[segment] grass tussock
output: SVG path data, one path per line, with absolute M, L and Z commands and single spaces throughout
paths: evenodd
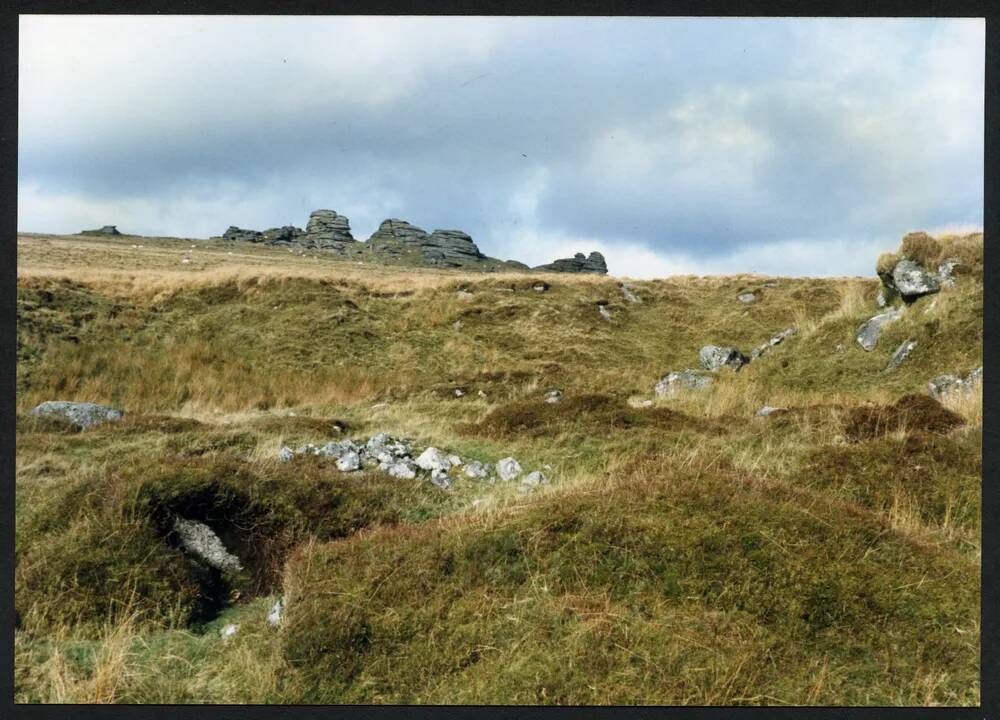
M 648 428 L 664 431 L 691 429 L 703 430 L 708 427 L 705 423 L 665 407 L 633 408 L 623 399 L 599 394 L 566 397 L 558 403 L 548 403 L 543 400 L 523 401 L 499 405 L 490 410 L 480 422 L 463 424 L 457 429 L 462 433 L 496 437 L 517 436 L 536 437 L 568 432 L 591 433 L 626 431 L 638 428 Z
M 946 661 L 952 674 L 929 695 L 933 702 L 966 702 L 976 682 L 974 642 L 939 625 L 943 618 L 966 624 L 976 596 L 974 568 L 943 549 L 927 556 L 904 539 L 884 534 L 874 516 L 814 497 L 772 487 L 756 489 L 730 471 L 685 477 L 660 463 L 628 473 L 629 478 L 588 492 L 557 495 L 473 528 L 450 524 L 379 531 L 345 541 L 302 549 L 288 565 L 289 624 L 283 639 L 285 657 L 295 670 L 296 693 L 312 702 L 457 702 L 591 704 L 763 704 L 776 697 L 787 703 L 905 703 L 917 697 L 899 689 L 898 676 L 924 673 Z M 820 685 L 800 653 L 804 646 L 836 674 L 838 681 Z M 861 674 L 846 671 L 858 651 L 871 659 Z M 918 611 L 932 596 L 939 613 L 933 620 Z M 839 639 L 852 636 L 850 651 Z M 708 663 L 709 673 L 691 673 Z M 887 638 L 886 625 L 900 629 Z
M 946 408 L 936 400 L 926 395 L 912 394 L 903 397 L 890 406 L 882 405 L 864 406 L 852 409 L 844 419 L 843 432 L 849 441 L 856 442 L 883 436 L 893 433 L 919 430 L 934 433 L 945 433 L 963 424 L 965 420 L 959 415 Z

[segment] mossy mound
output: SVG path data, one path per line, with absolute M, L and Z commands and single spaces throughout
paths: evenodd
M 494 407 L 480 422 L 461 424 L 457 429 L 464 434 L 492 437 L 519 436 L 538 437 L 570 431 L 589 433 L 613 432 L 641 428 L 657 429 L 667 431 L 687 430 L 707 431 L 711 424 L 665 407 L 646 408 L 640 409 L 631 407 L 621 398 L 600 394 L 586 394 L 566 397 L 556 404 L 539 400 L 514 402 Z
M 279 581 L 283 559 L 293 546 L 312 538 L 326 539 L 347 536 L 373 524 L 424 518 L 440 510 L 445 502 L 439 490 L 411 481 L 392 480 L 374 473 L 341 474 L 329 463 L 315 458 L 263 470 L 225 456 L 182 458 L 174 456 L 112 466 L 45 494 L 37 493 L 18 524 L 15 606 L 26 627 L 36 630 L 60 624 L 93 627 L 110 620 L 126 606 L 143 620 L 180 626 L 207 615 L 224 599 L 220 594 L 231 589 L 250 596 L 271 591 Z M 176 547 L 171 528 L 175 515 L 207 523 L 242 560 L 247 574 L 226 579 L 202 568 Z
M 287 616 L 282 638 L 285 656 L 295 671 L 294 694 L 308 702 L 650 704 L 720 704 L 762 702 L 773 696 L 790 703 L 905 704 L 929 700 L 901 691 L 897 678 L 947 666 L 947 679 L 932 690 L 933 702 L 963 701 L 978 680 L 976 634 L 957 634 L 952 626 L 969 627 L 979 599 L 977 566 L 950 550 L 917 545 L 887 530 L 873 514 L 818 495 L 776 486 L 760 486 L 730 469 L 687 477 L 664 464 L 633 468 L 624 482 L 541 500 L 481 524 L 444 523 L 387 530 L 300 550 L 286 570 Z M 829 667 L 837 679 L 808 696 L 816 667 Z M 753 697 L 740 694 L 749 685 L 756 689 Z M 722 687 L 712 678 L 729 677 Z

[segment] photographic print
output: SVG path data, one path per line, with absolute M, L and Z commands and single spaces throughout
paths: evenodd
M 980 698 L 985 19 L 901 18 L 20 15 L 18 44 L 17 253 L 14 702 L 21 703 L 332 705 L 979 706 Z

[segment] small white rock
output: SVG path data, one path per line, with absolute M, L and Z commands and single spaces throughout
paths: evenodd
M 239 628 L 239 624 L 227 624 L 220 629 L 220 634 L 225 640 L 235 635 Z
M 497 474 L 501 480 L 506 482 L 515 479 L 522 471 L 522 467 L 515 458 L 511 457 L 500 459 L 496 464 L 496 470 Z
M 424 470 L 435 471 L 442 471 L 446 472 L 451 466 L 451 462 L 443 452 L 436 448 L 432 447 L 427 447 L 415 460 L 417 466 Z
M 358 470 L 360 467 L 360 458 L 358 453 L 354 451 L 348 451 L 337 460 L 336 465 L 338 469 L 343 472 L 349 472 Z
M 283 613 L 283 598 L 279 598 L 269 612 L 266 619 L 271 626 L 276 626 L 280 624 Z
M 279 459 L 284 462 L 288 462 L 294 459 L 295 453 L 288 446 L 283 446 L 279 451 L 278 455 Z
M 536 470 L 531 472 L 522 479 L 521 485 L 527 487 L 535 487 L 544 484 L 548 484 L 548 478 L 542 473 Z

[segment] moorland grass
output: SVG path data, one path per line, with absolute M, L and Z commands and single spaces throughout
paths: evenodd
M 773 704 L 977 704 L 978 696 L 979 549 L 982 398 L 980 387 L 933 402 L 925 397 L 928 379 L 944 372 L 964 375 L 982 363 L 982 235 L 933 238 L 924 259 L 958 258 L 957 285 L 912 303 L 869 354 L 853 340 L 859 325 L 876 312 L 876 278 L 803 279 L 750 276 L 628 281 L 643 303 L 629 303 L 614 278 L 403 270 L 264 248 L 162 239 L 19 236 L 15 698 L 35 702 L 344 702 Z M 320 457 L 277 463 L 280 446 L 371 435 L 382 430 L 490 463 L 512 454 L 528 469 L 544 469 L 553 484 L 526 495 L 510 484 L 457 479 L 451 492 L 370 472 L 344 476 Z M 702 344 L 734 344 L 746 353 L 789 326 L 800 331 L 739 372 L 721 372 L 710 389 L 673 398 L 653 398 L 652 385 L 667 372 L 696 366 Z M 174 544 L 168 528 L 175 513 L 204 520 L 245 560 L 242 574 L 206 578 Z M 49 399 L 91 400 L 123 406 L 126 420 L 82 431 L 26 413 Z M 906 339 L 918 343 L 905 364 L 886 372 L 890 353 Z M 286 619 L 278 630 L 263 619 L 277 595 L 286 597 Z M 224 640 L 216 632 L 227 621 L 241 624 L 236 636 Z M 754 414 L 764 404 L 786 408 L 765 419 Z M 559 388 L 562 403 L 544 403 L 544 392 Z M 735 298 L 748 290 L 758 298 L 746 305 Z

